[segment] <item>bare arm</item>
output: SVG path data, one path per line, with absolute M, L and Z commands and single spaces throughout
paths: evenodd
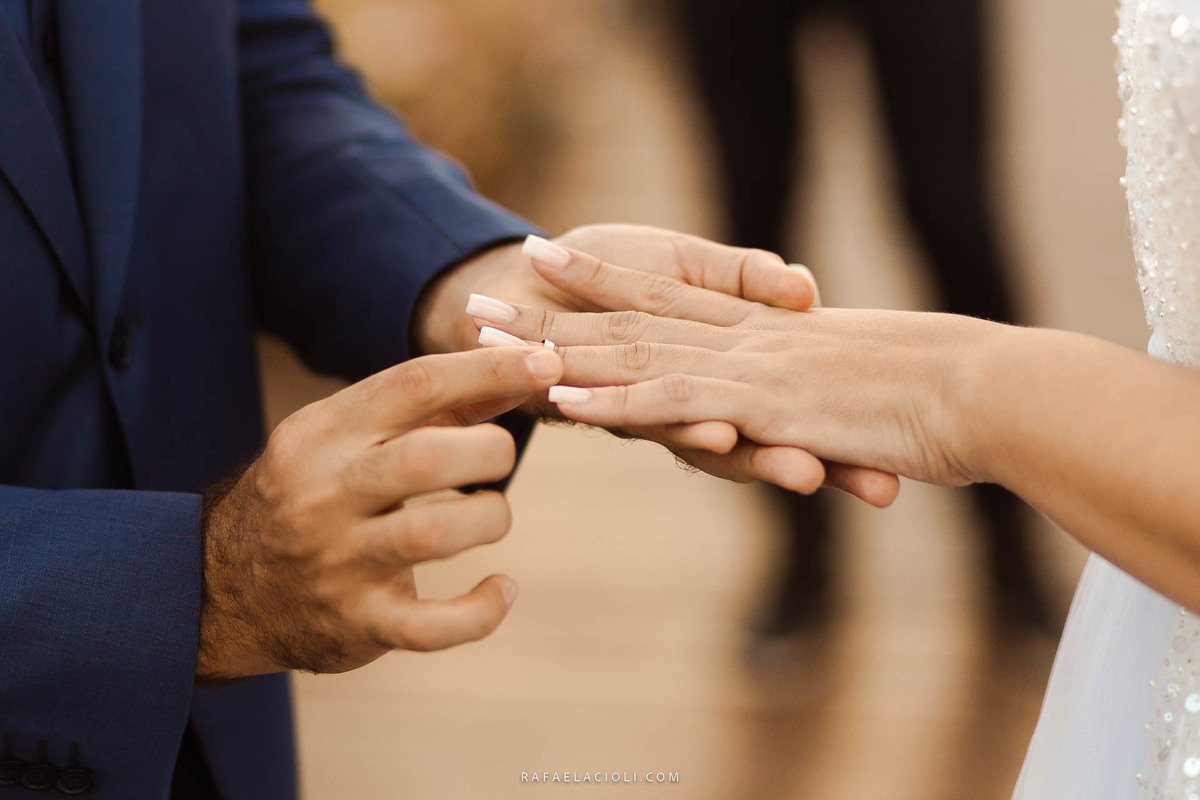
M 1086 545 L 1146 583 L 1193 610 L 1200 609 L 1200 372 L 1158 362 L 1145 355 L 1090 337 L 1056 331 L 997 327 L 994 343 L 975 354 L 968 387 L 955 402 L 955 412 L 963 421 L 966 453 L 980 477 L 1011 488 Z
M 538 271 L 559 288 L 588 298 L 595 306 L 638 309 L 616 314 L 550 314 L 520 307 L 506 330 L 530 340 L 549 338 L 564 346 L 564 382 L 585 391 L 551 390 L 564 416 L 603 427 L 722 420 L 732 423 L 744 437 L 759 444 L 800 447 L 827 461 L 861 465 L 943 485 L 1000 482 L 1023 496 L 1086 545 L 1183 605 L 1200 611 L 1200 374 L 1087 336 L 1048 330 L 1022 329 L 946 314 L 830 309 L 798 314 L 659 280 L 638 282 L 618 269 L 576 252 L 567 266 L 537 264 Z

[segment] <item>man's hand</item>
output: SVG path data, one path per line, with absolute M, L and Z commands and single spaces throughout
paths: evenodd
M 363 666 L 392 649 L 431 651 L 482 638 L 497 628 L 517 595 L 514 581 L 498 574 L 487 578 L 466 594 L 450 600 L 417 599 L 412 567 L 417 563 L 450 557 L 470 548 L 500 540 L 510 528 L 510 510 L 502 494 L 487 491 L 406 507 L 404 501 L 415 496 L 505 478 L 513 468 L 516 450 L 511 436 L 498 426 L 478 423 L 510 409 L 553 384 L 561 374 L 561 359 L 542 348 L 504 348 L 416 359 L 380 373 L 288 416 L 273 432 L 262 455 L 227 489 L 215 492 L 205 517 L 205 579 L 197 678 L 226 679 L 291 669 L 337 673 Z

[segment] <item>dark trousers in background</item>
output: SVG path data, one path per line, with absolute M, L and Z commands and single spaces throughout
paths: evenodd
M 896 163 L 903 206 L 931 268 L 941 309 L 999 321 L 1013 321 L 1016 315 L 1012 290 L 997 241 L 987 195 L 985 34 L 984 7 L 976 0 L 675 0 L 676 22 L 718 149 L 724 200 L 735 243 L 785 254 L 802 114 L 797 102 L 797 26 L 804 13 L 822 7 L 851 15 L 863 32 L 872 58 L 887 131 Z M 1002 488 L 983 484 L 970 489 L 986 535 L 990 597 L 1000 625 L 1055 630 L 1058 623 L 1041 598 L 1032 566 L 1027 516 L 1019 500 Z M 780 492 L 793 533 L 782 593 L 766 624 L 765 634 L 792 632 L 824 618 L 829 598 L 829 512 L 827 499 Z

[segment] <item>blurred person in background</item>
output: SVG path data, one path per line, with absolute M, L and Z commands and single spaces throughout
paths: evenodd
M 903 207 L 926 254 L 939 307 L 948 311 L 999 321 L 1012 321 L 1018 316 L 1009 269 L 999 248 L 987 191 L 986 130 L 985 10 L 983 0 L 673 0 L 672 6 L 688 63 L 711 125 L 731 240 L 738 245 L 787 254 L 798 145 L 805 125 L 798 99 L 797 28 L 804 15 L 822 8 L 848 14 L 863 31 L 873 60 L 888 134 L 897 166 Z M 986 545 L 987 592 L 993 622 L 1001 633 L 1042 633 L 1056 637 L 1061 621 L 1038 581 L 1031 552 L 1031 518 L 1023 504 L 1005 488 L 981 484 L 971 489 Z M 831 504 L 828 496 L 773 492 L 786 517 L 788 543 L 779 583 L 754 631 L 762 644 L 819 629 L 831 608 Z

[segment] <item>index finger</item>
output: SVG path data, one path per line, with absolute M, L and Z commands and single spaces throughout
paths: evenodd
M 797 311 L 807 311 L 816 300 L 816 285 L 807 269 L 797 270 L 774 253 L 758 249 L 729 246 L 686 234 L 679 234 L 671 239 L 677 260 L 688 284 L 742 297 L 747 300 Z
M 503 401 L 515 407 L 522 399 L 546 389 L 557 381 L 562 372 L 562 362 L 557 354 L 544 348 L 526 347 L 496 347 L 460 353 L 428 356 L 414 359 L 378 373 L 333 395 L 329 401 L 349 407 L 359 425 L 387 435 L 395 435 L 421 425 L 436 416 L 464 407 Z
M 780 256 L 766 250 L 730 246 L 688 234 L 641 225 L 608 225 L 571 240 L 582 242 L 577 249 L 588 253 L 591 241 L 602 247 L 608 261 L 623 266 L 671 275 L 688 284 L 767 305 L 804 312 L 813 305 L 816 286 L 810 272 L 789 268 Z
M 523 252 L 530 257 L 539 274 L 557 288 L 572 296 L 605 310 L 633 310 L 657 316 L 688 320 L 720 326 L 731 326 L 743 321 L 754 309 L 754 304 L 737 296 L 691 285 L 666 275 L 618 266 L 576 250 L 571 250 L 537 236 L 529 235 L 523 247 Z

